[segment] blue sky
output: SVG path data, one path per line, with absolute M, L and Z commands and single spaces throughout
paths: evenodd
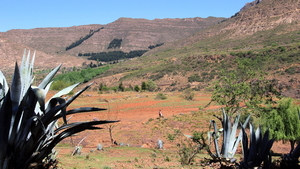
M 209 16 L 222 17 L 228 18 L 240 10 L 247 2 L 251 2 L 253 0 L 171 0 L 113 0 L 111 1 L 97 0 L 20 0 L 0 0 L 0 32 L 4 32 L 13 29 L 26 29 L 46 27 L 66 27 L 91 24 L 106 24 L 114 21 L 121 17 L 153 19 L 157 18 L 161 19 L 166 18 L 182 18 L 201 17 L 205 18 Z

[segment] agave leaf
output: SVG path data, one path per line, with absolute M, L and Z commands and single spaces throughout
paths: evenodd
M 85 87 L 79 91 L 74 95 L 66 102 L 66 106 L 67 106 L 73 102 L 79 95 L 89 88 L 92 84 L 91 82 L 90 84 Z
M 26 58 L 26 50 L 24 50 L 24 52 L 22 60 L 20 67 L 21 82 L 22 84 L 21 88 L 22 88 L 21 92 L 21 96 L 25 95 L 25 92 L 26 94 L 28 88 L 29 88 L 33 81 L 32 75 L 33 73 L 33 62 L 30 63 L 30 51 L 29 49 L 28 54 Z M 34 61 L 35 55 L 35 51 L 33 55 L 32 61 Z
M 62 103 L 62 104 L 56 106 L 52 108 L 48 111 L 46 109 L 46 112 L 44 116 L 43 116 L 41 120 L 42 120 L 45 125 L 48 125 L 53 121 L 53 117 L 60 111 L 66 107 L 66 103 Z
M 267 130 L 262 138 L 260 126 L 259 126 L 255 132 L 254 129 L 252 125 L 250 123 L 250 145 L 248 148 L 248 140 L 246 132 L 244 127 L 242 128 L 243 132 L 243 153 L 244 157 L 242 162 L 241 163 L 242 167 L 247 168 L 251 168 L 260 167 L 262 162 L 264 162 L 264 168 L 266 168 L 270 165 L 271 161 L 271 157 L 269 153 L 274 141 L 274 139 L 269 140 L 269 131 Z
M 193 136 L 189 135 L 184 134 L 184 136 L 188 138 L 193 138 L 191 137 Z
M 36 97 L 38 102 L 39 107 L 40 106 L 39 108 L 42 112 L 44 115 L 45 111 L 45 103 L 46 93 L 44 89 L 34 88 L 32 90 Z
M 5 77 L 2 72 L 1 70 L 0 72 L 0 101 L 3 100 L 4 96 L 7 94 L 8 90 L 8 85 Z
M 274 139 L 269 140 L 269 130 L 268 128 L 264 134 L 262 141 L 261 139 L 260 149 L 258 151 L 258 156 L 259 162 L 258 164 L 262 163 L 262 161 L 264 161 L 270 152 L 270 150 L 274 142 Z
M 11 86 L 10 90 L 11 88 L 11 99 L 13 103 L 13 107 L 18 106 L 18 105 L 20 101 L 21 92 L 22 88 L 21 77 L 19 69 L 17 62 L 15 64 L 15 69 L 12 82 Z
M 255 131 L 253 125 L 250 124 L 249 126 L 250 130 L 250 142 L 249 151 L 248 164 L 249 162 L 254 163 L 256 154 L 257 150 L 256 152 L 257 148 L 256 138 Z
M 240 117 L 240 114 L 238 114 L 235 118 L 233 126 L 232 126 L 230 135 L 229 140 L 228 148 L 227 148 L 229 152 L 226 152 L 225 156 L 223 157 L 228 158 L 232 158 L 234 155 L 238 145 L 240 141 L 240 137 L 236 137 L 237 129 Z
M 10 91 L 8 91 L 8 93 L 4 99 L 2 107 L 0 109 L 0 151 L 0 169 L 4 164 L 5 159 L 6 157 L 8 141 L 8 137 L 10 129 L 11 123 L 11 119 L 10 121 L 12 114 L 12 103 L 10 97 Z
M 73 124 L 72 123 L 70 124 L 64 125 L 64 128 L 68 127 L 71 127 L 63 131 L 52 140 L 47 146 L 42 148 L 39 153 L 31 157 L 27 163 L 30 163 L 34 158 L 34 161 L 40 161 L 46 157 L 51 151 L 54 147 L 58 143 L 65 138 L 70 136 L 74 134 L 85 130 L 102 129 L 102 128 L 97 127 L 93 126 L 99 124 L 111 123 L 111 121 L 93 121 L 89 122 L 84 122 Z
M 223 115 L 223 141 L 221 153 L 223 156 L 223 157 L 227 158 L 228 157 L 228 153 L 230 150 L 229 151 L 230 142 L 231 128 L 231 124 L 229 116 L 227 115 L 224 109 L 222 109 Z
M 52 95 L 52 99 L 54 97 L 60 97 L 69 93 L 76 87 L 81 83 L 77 83 L 75 84 L 70 86 L 63 89 L 57 93 L 53 96 Z
M 218 143 L 218 135 L 217 137 L 218 131 L 217 126 L 215 121 L 213 120 L 211 120 L 211 124 L 213 125 L 214 131 L 212 134 L 212 137 L 213 139 L 216 152 L 216 155 L 218 158 L 221 157 L 221 156 Z
M 67 111 L 67 115 L 78 113 L 87 112 L 95 111 L 99 111 L 108 110 L 106 109 L 91 107 L 81 107 L 79 108 L 78 108 L 70 110 Z
M 54 131 L 56 133 L 61 132 L 63 130 L 74 127 L 80 125 L 98 125 L 111 123 L 120 122 L 118 121 L 114 121 L 100 120 L 102 121 L 98 121 L 82 122 L 76 122 L 63 125 L 58 128 Z
M 62 64 L 61 64 L 58 66 L 49 73 L 43 80 L 38 87 L 38 88 L 42 89 L 46 89 L 44 88 L 50 83 L 52 79 L 58 71 L 60 68 Z
M 240 129 L 239 134 L 235 141 L 232 149 L 232 153 L 230 157 L 231 158 L 234 156 L 237 149 L 238 145 L 242 139 L 243 135 L 243 133 Z M 242 126 L 242 128 L 246 128 L 247 125 L 250 119 L 251 115 L 249 115 L 245 121 Z
M 242 128 L 243 137 L 242 142 L 242 148 L 244 157 L 242 158 L 247 159 L 248 159 L 248 153 L 249 155 L 248 148 L 248 139 L 246 131 L 245 133 L 245 128 Z

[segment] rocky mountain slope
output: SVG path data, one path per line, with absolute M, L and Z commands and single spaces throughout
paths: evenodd
M 255 0 L 255 1 L 248 3 L 238 12 L 229 19 L 225 20 L 221 23 L 208 28 L 198 32 L 189 37 L 184 39 L 168 45 L 164 45 L 160 51 L 165 50 L 169 48 L 179 48 L 184 46 L 193 45 L 202 41 L 204 45 L 202 47 L 208 48 L 212 47 L 217 48 L 220 50 L 224 50 L 226 48 L 232 48 L 239 47 L 243 42 L 243 46 L 257 45 L 258 42 L 267 41 L 271 41 L 279 35 L 299 30 L 300 26 L 299 22 L 300 20 L 300 0 L 288 0 L 284 1 L 276 0 Z M 226 44 L 221 44 L 226 41 L 232 41 Z M 248 38 L 245 43 L 243 41 Z M 217 43 L 219 45 L 212 46 Z M 155 53 L 154 49 L 151 53 Z M 252 38 L 252 40 L 248 39 Z
M 125 84 L 137 84 L 148 79 L 152 79 L 164 90 L 175 90 L 187 88 L 191 88 L 202 89 L 211 83 L 216 78 L 221 69 L 233 69 L 236 64 L 235 60 L 239 58 L 250 63 L 253 69 L 260 69 L 269 74 L 268 78 L 277 79 L 280 85 L 289 88 L 293 86 L 295 90 L 290 93 L 300 93 L 299 85 L 300 81 L 297 72 L 300 72 L 299 62 L 300 52 L 300 21 L 300 0 L 288 0 L 284 1 L 276 0 L 263 0 L 258 3 L 254 1 L 255 3 L 242 10 L 230 18 L 218 24 L 198 32 L 184 39 L 179 40 L 175 42 L 167 43 L 146 53 L 143 58 L 136 59 L 127 63 L 123 63 L 110 71 L 122 72 L 122 76 L 114 81 L 109 81 L 105 80 L 105 82 L 112 85 L 116 85 L 121 81 Z M 196 81 L 191 81 L 191 77 L 198 78 Z M 123 71 L 129 70 L 127 74 Z M 294 69 L 291 73 L 289 69 Z M 103 80 L 99 78 L 99 83 Z
M 107 49 L 110 42 L 116 39 L 122 39 L 121 47 L 117 49 L 126 52 L 134 50 L 148 50 L 148 45 L 157 45 L 155 44 L 170 42 L 185 38 L 201 30 L 218 23 L 226 18 L 220 18 L 210 17 L 208 18 L 197 18 L 175 19 L 159 19 L 151 20 L 141 19 L 121 18 L 113 22 L 106 25 L 87 25 L 62 28 L 40 28 L 24 30 L 25 29 L 11 30 L 0 34 L 1 35 L 17 43 L 23 44 L 46 53 L 54 55 L 59 54 L 78 55 L 78 53 L 96 53 L 106 51 L 112 51 Z M 94 33 L 79 45 L 67 51 L 66 52 L 66 47 L 90 34 L 92 32 Z

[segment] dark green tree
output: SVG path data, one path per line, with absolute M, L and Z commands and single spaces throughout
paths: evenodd
M 125 88 L 126 87 L 124 87 L 122 82 L 120 82 L 118 88 L 118 90 L 124 92 Z
M 141 90 L 144 91 L 147 89 L 147 85 L 146 82 L 143 81 L 141 85 Z
M 134 91 L 139 92 L 140 91 L 140 87 L 137 85 L 134 86 Z

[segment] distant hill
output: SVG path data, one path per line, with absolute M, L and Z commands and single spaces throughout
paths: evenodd
M 133 50 L 149 50 L 147 46 L 163 43 L 175 41 L 189 36 L 212 25 L 217 24 L 226 18 L 207 17 L 209 18 L 196 18 L 174 19 L 157 19 L 151 20 L 141 19 L 121 18 L 113 22 L 106 25 L 86 25 L 62 28 L 49 28 L 23 29 L 10 30 L 0 34 L 1 35 L 17 43 L 23 44 L 46 53 L 54 55 L 59 54 L 78 55 L 78 53 L 96 53 L 117 50 L 121 50 L 125 52 L 129 52 Z M 115 39 L 120 39 L 123 41 L 118 49 L 109 49 L 109 44 Z M 66 50 L 71 44 L 79 44 L 67 50 Z

